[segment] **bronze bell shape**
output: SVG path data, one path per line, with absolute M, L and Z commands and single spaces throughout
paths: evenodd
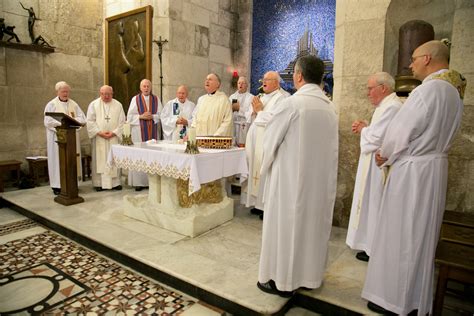
M 417 86 L 421 83 L 419 80 L 415 79 L 409 66 L 411 63 L 411 57 L 414 50 L 419 46 L 424 43 L 434 39 L 434 29 L 432 25 L 422 20 L 411 20 L 402 25 L 399 30 L 399 43 L 398 66 L 397 74 L 395 78 L 396 83 L 394 88 L 398 96 L 406 96 Z

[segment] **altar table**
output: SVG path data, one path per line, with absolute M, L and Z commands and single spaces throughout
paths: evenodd
M 141 143 L 130 146 L 112 145 L 108 161 L 110 167 L 115 167 L 148 173 L 149 183 L 149 194 L 129 195 L 124 197 L 125 206 L 124 215 L 176 232 L 193 237 L 213 228 L 233 218 L 233 200 L 226 195 L 225 187 L 221 186 L 223 198 L 220 203 L 209 203 L 195 204 L 190 207 L 180 207 L 178 200 L 177 180 L 189 180 L 187 195 L 190 195 L 200 190 L 203 185 L 236 174 L 240 174 L 246 178 L 248 174 L 248 168 L 244 148 L 233 148 L 228 150 L 199 148 L 201 154 L 193 155 L 184 153 L 185 145 L 165 142 L 150 143 Z

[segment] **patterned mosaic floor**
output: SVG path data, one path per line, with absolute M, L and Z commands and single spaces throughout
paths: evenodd
M 180 314 L 196 303 L 193 299 L 162 286 L 121 266 L 46 229 L 42 233 L 11 241 L 0 245 L 0 313 L 40 313 L 45 315 L 80 314 L 112 315 L 121 314 L 161 315 Z M 39 225 L 27 219 L 0 226 L 0 236 L 32 228 Z

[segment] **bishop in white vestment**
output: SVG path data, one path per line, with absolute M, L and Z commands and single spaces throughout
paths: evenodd
M 107 160 L 110 149 L 113 144 L 119 144 L 122 138 L 123 126 L 125 119 L 125 114 L 121 103 L 113 98 L 113 91 L 112 87 L 105 85 L 100 88 L 100 97 L 90 103 L 87 113 L 87 128 L 89 137 L 92 142 L 92 182 L 97 191 L 104 189 L 115 189 L 119 190 L 122 188 L 120 182 L 120 173 L 118 169 L 107 166 Z
M 262 245 L 259 268 L 258 286 L 262 291 L 287 297 L 300 287 L 317 288 L 321 286 L 326 266 L 328 245 L 332 222 L 332 217 L 336 194 L 338 155 L 338 119 L 333 105 L 320 88 L 324 67 L 323 62 L 315 56 L 307 55 L 297 60 L 293 77 L 294 85 L 297 90 L 295 94 L 278 103 L 271 119 L 266 126 L 263 145 L 264 156 L 261 173 L 267 175 L 264 196 L 264 207 L 265 215 L 263 219 Z
M 60 126 L 60 122 L 49 116 L 44 116 L 44 124 L 46 128 L 47 144 L 48 168 L 49 182 L 54 194 L 60 194 L 60 173 L 59 150 L 57 142 L 56 144 L 57 138 L 55 127 Z M 86 122 L 86 117 L 83 111 L 75 101 L 69 98 L 71 88 L 66 82 L 61 81 L 55 84 L 55 89 L 57 93 L 57 97 L 48 102 L 45 108 L 44 112 L 59 112 L 64 113 L 72 117 L 80 123 L 85 124 Z M 76 150 L 78 157 L 77 162 L 78 178 L 82 174 L 81 170 L 81 150 L 79 132 L 79 128 L 76 131 Z
M 169 101 L 165 105 L 161 114 L 161 118 L 163 129 L 163 138 L 166 140 L 171 140 L 175 142 L 184 138 L 187 134 L 187 130 L 192 123 L 192 117 L 195 107 L 194 103 L 187 99 L 188 94 L 188 90 L 186 86 L 183 85 L 178 87 L 176 94 L 176 98 Z
M 238 78 L 237 86 L 238 90 L 228 97 L 232 104 L 234 127 L 234 137 L 236 145 L 241 147 L 245 146 L 246 138 L 247 133 L 251 122 L 247 122 L 246 114 L 252 106 L 252 100 L 254 96 L 248 92 L 248 82 L 246 78 L 242 76 Z
M 160 131 L 161 129 L 159 124 L 160 118 L 160 113 L 162 110 L 162 105 L 158 97 L 152 94 L 152 85 L 151 81 L 147 79 L 143 79 L 140 84 L 140 93 L 132 98 L 127 115 L 127 121 L 131 127 L 131 134 L 132 142 L 137 143 L 144 142 L 153 139 L 157 140 L 160 139 Z M 144 172 L 129 170 L 128 175 L 128 183 L 130 186 L 134 186 L 136 191 L 139 191 L 148 186 L 148 175 Z
M 270 71 L 264 74 L 263 83 L 263 89 L 265 93 L 261 98 L 257 97 L 253 97 L 252 102 L 252 106 L 249 111 L 254 113 L 249 116 L 248 123 L 251 123 L 247 136 L 245 149 L 249 168 L 249 178 L 242 183 L 241 203 L 248 207 L 255 206 L 254 212 L 263 211 L 264 207 L 263 202 L 263 188 L 265 181 L 264 176 L 260 176 L 260 172 L 263 155 L 263 137 L 266 125 L 273 116 L 273 112 L 279 102 L 285 98 L 284 90 L 280 88 L 280 78 L 278 73 L 274 71 Z
M 401 101 L 393 91 L 395 86 L 395 81 L 391 75 L 385 72 L 379 72 L 369 77 L 367 84 L 367 95 L 371 102 L 376 108 L 373 114 L 371 122 L 369 126 L 363 121 L 354 121 L 352 128 L 353 132 L 360 135 L 360 146 L 361 150 L 354 191 L 346 242 L 352 249 L 363 250 L 363 253 L 358 253 L 356 257 L 360 260 L 367 261 L 370 254 L 371 244 L 376 225 L 376 222 L 383 190 L 383 177 L 382 172 L 375 163 L 375 153 L 381 146 L 387 127 L 402 105 Z
M 192 123 L 192 127 L 196 128 L 196 136 L 225 136 L 232 137 L 233 130 L 233 126 L 231 105 L 228 98 L 225 93 L 218 90 L 220 86 L 220 78 L 215 74 L 211 73 L 206 77 L 205 84 L 206 95 L 201 96 L 198 101 Z
M 414 89 L 388 128 L 380 152 L 376 157 L 378 165 L 389 169 L 382 200 L 362 297 L 370 301 L 368 307 L 379 312 L 381 308 L 404 316 L 417 308 L 419 316 L 431 312 L 433 295 L 434 258 L 444 212 L 447 184 L 448 160 L 448 152 L 461 122 L 463 108 L 462 95 L 464 90 L 462 76 L 458 73 L 448 69 L 449 50 L 441 41 L 430 41 L 417 48 L 413 53 L 411 67 L 415 78 L 422 80 L 422 84 Z

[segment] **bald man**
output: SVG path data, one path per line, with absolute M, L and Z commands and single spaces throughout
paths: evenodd
M 387 310 L 394 313 L 405 315 L 416 309 L 419 315 L 431 313 L 433 293 L 434 258 L 444 212 L 446 195 L 448 163 L 447 155 L 460 124 L 463 110 L 462 100 L 465 82 L 460 74 L 448 68 L 449 50 L 441 41 L 430 41 L 420 46 L 413 52 L 411 67 L 414 77 L 423 82 L 415 88 L 388 127 L 379 153 L 375 157 L 378 166 L 391 169 L 386 179 L 371 250 L 371 254 L 362 296 L 369 301 L 368 307 L 376 312 L 385 314 Z
M 252 104 L 247 113 L 248 122 L 251 123 L 246 140 L 246 151 L 249 168 L 249 179 L 243 183 L 243 188 L 241 198 L 241 203 L 248 207 L 254 206 L 251 210 L 252 214 L 260 215 L 260 218 L 263 219 L 263 184 L 266 182 L 261 178 L 260 173 L 261 165 L 263 157 L 263 134 L 266 126 L 273 115 L 273 111 L 278 103 L 289 94 L 280 87 L 280 75 L 275 71 L 268 71 L 263 78 L 263 90 L 265 94 L 260 97 L 252 97 Z
M 123 127 L 125 120 L 125 114 L 121 103 L 113 98 L 113 90 L 111 86 L 105 85 L 100 88 L 100 97 L 90 103 L 87 112 L 87 127 L 88 135 L 91 140 L 92 150 L 92 182 L 97 192 L 106 189 L 122 190 L 120 180 L 120 171 L 116 168 L 109 168 L 107 165 L 108 154 L 112 145 L 121 143 Z
M 192 127 L 196 127 L 196 136 L 225 136 L 232 137 L 233 129 L 232 111 L 231 104 L 225 93 L 219 90 L 221 83 L 221 81 L 218 75 L 214 73 L 210 73 L 206 78 L 204 86 L 206 93 L 198 99 L 194 119 L 193 117 Z
M 233 116 L 234 124 L 234 133 L 235 143 L 240 147 L 244 147 L 246 140 L 246 136 L 251 122 L 247 122 L 246 115 L 247 111 L 252 107 L 251 103 L 254 96 L 248 92 L 248 82 L 246 77 L 242 76 L 238 78 L 237 87 L 237 91 L 230 96 L 229 99 L 232 103 Z
M 140 93 L 133 97 L 131 100 L 127 116 L 127 120 L 131 127 L 131 135 L 133 143 L 138 143 L 147 141 L 153 139 L 157 140 L 161 139 L 160 113 L 162 109 L 162 105 L 158 97 L 152 94 L 152 85 L 151 81 L 147 79 L 143 79 L 140 83 Z M 147 173 L 135 171 L 129 171 L 128 176 L 128 185 L 135 187 L 135 191 L 139 191 L 148 186 L 148 178 Z
M 187 134 L 188 127 L 192 125 L 192 115 L 196 105 L 188 99 L 188 90 L 186 86 L 182 85 L 178 87 L 175 98 L 169 101 L 165 105 L 161 114 L 161 120 L 163 128 L 163 139 L 176 141 L 184 138 Z

